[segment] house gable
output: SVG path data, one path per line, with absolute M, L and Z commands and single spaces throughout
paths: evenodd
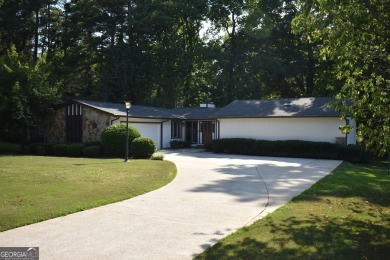
M 107 113 L 104 112 L 87 106 L 83 106 L 83 115 L 82 122 L 83 126 L 82 128 L 83 142 L 90 141 L 96 141 L 101 139 L 101 135 L 104 130 L 110 125 L 111 116 Z
M 44 142 L 49 143 L 64 143 L 66 140 L 66 106 L 62 106 L 56 110 L 44 120 Z
M 48 143 L 80 142 L 93 141 L 99 141 L 101 137 L 101 134 L 106 127 L 110 125 L 111 115 L 103 111 L 86 106 L 79 103 L 68 102 L 53 112 L 54 113 L 47 117 L 44 124 L 44 141 Z

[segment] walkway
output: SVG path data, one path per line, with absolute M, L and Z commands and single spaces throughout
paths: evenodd
M 271 212 L 302 192 L 339 165 L 341 161 L 301 159 L 257 157 L 203 153 L 198 150 L 173 151 L 165 151 L 166 159 L 175 162 L 178 168 L 178 175 L 173 182 L 158 190 L 124 201 L 15 229 L 0 233 L 0 246 L 39 246 L 41 259 L 191 259 L 222 238 L 257 219 Z

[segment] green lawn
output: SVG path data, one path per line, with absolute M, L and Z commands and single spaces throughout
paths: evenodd
M 176 168 L 174 164 L 167 161 L 145 160 L 132 160 L 128 163 L 124 163 L 122 159 L 95 159 L 73 158 L 29 156 L 20 156 L 0 155 L 0 231 L 1 231 L 83 210 L 133 197 L 161 187 L 173 180 L 176 175 Z
M 390 180 L 385 163 L 377 163 L 369 166 L 353 165 L 344 163 L 333 172 L 306 191 L 278 210 L 248 227 L 242 229 L 221 241 L 199 256 L 198 259 L 387 259 L 390 255 Z

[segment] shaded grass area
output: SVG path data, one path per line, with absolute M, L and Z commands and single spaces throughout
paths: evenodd
M 344 163 L 322 180 L 281 208 L 250 226 L 242 229 L 222 240 L 199 256 L 196 259 L 388 259 L 390 251 L 390 180 L 388 176 L 386 163 L 378 163 L 370 165 L 352 165 Z
M 0 159 L 0 227 L 1 231 L 83 210 L 126 199 L 154 190 L 165 185 L 174 179 L 176 175 L 176 166 L 170 161 L 135 160 L 125 163 L 120 159 L 91 159 L 30 156 L 18 156 L 2 155 Z

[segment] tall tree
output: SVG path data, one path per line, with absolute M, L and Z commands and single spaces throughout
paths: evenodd
M 210 18 L 214 25 L 212 33 L 214 36 L 225 32 L 222 37 L 208 42 L 209 47 L 214 48 L 219 45 L 219 55 L 211 67 L 220 67 L 212 70 L 217 72 L 216 80 L 213 84 L 219 85 L 213 89 L 219 89 L 219 96 L 215 102 L 221 106 L 233 99 L 239 99 L 273 97 L 289 97 L 321 95 L 331 95 L 335 93 L 333 88 L 328 88 L 329 82 L 329 76 L 323 71 L 329 65 L 319 59 L 319 48 L 320 42 L 308 42 L 306 38 L 292 33 L 291 23 L 298 10 L 293 0 L 277 1 L 257 0 L 234 3 L 234 8 L 229 5 L 229 1 L 219 1 L 210 10 Z M 230 9 L 235 11 L 235 16 Z
M 53 106 L 59 102 L 58 87 L 49 84 L 50 80 L 51 66 L 46 62 L 45 57 L 39 58 L 35 61 L 35 59 L 27 57 L 25 54 L 17 52 L 15 46 L 11 46 L 0 59 L 0 115 L 3 121 L 0 127 L 0 135 L 3 138 L 13 138 L 25 141 L 29 140 L 32 131 L 37 128 L 41 119 L 50 112 Z
M 226 87 L 225 91 L 221 91 L 224 100 L 223 103 L 230 103 L 236 96 L 237 89 L 236 76 L 236 69 L 238 62 L 238 44 L 237 35 L 240 29 L 240 24 L 247 11 L 246 1 L 214 0 L 209 2 L 211 6 L 210 11 L 209 18 L 215 27 L 215 30 L 224 32 L 225 38 L 223 47 L 225 56 L 225 64 L 223 70 L 224 79 Z
M 322 59 L 331 60 L 334 64 L 334 73 L 343 83 L 343 87 L 337 96 L 339 100 L 336 107 L 346 115 L 351 115 L 353 119 L 357 120 L 359 133 L 364 139 L 365 144 L 379 155 L 383 155 L 390 150 L 390 51 L 390 13 L 388 9 L 390 2 L 386 0 L 356 0 L 342 1 L 334 0 L 330 1 L 320 0 L 302 1 L 301 6 L 301 12 L 294 22 L 295 32 L 305 32 L 309 41 L 322 40 L 321 53 Z M 347 100 L 354 100 L 353 104 L 348 106 Z

